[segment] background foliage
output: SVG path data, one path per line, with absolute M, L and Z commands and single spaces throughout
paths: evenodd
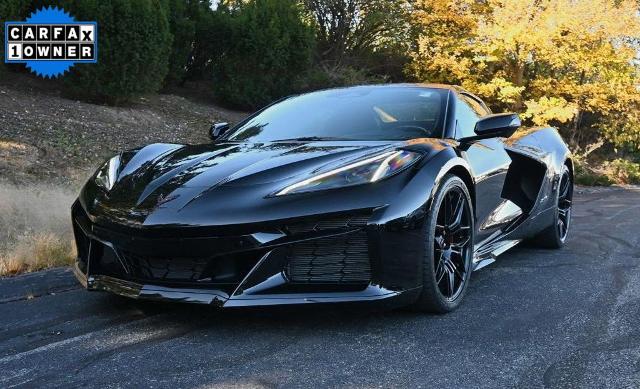
M 253 108 L 266 104 L 295 90 L 296 77 L 307 69 L 311 62 L 311 56 L 314 45 L 312 28 L 302 20 L 303 8 L 291 0 L 255 0 L 250 2 L 238 5 L 229 11 L 229 45 L 219 59 L 213 61 L 213 86 L 218 96 L 225 101 L 244 108 Z
M 170 55 L 168 59 L 168 72 L 164 81 L 166 85 L 181 84 L 186 76 L 186 68 L 191 52 L 196 32 L 196 25 L 199 19 L 197 8 L 198 4 L 193 4 L 195 11 L 192 7 L 192 4 L 183 0 L 165 0 L 164 6 L 168 21 L 170 33 L 173 37 Z
M 139 96 L 190 82 L 213 91 L 219 103 L 253 110 L 283 96 L 313 89 L 364 83 L 417 81 L 459 84 L 485 99 L 495 111 L 508 110 L 520 113 L 527 124 L 557 126 L 581 161 L 584 172 L 595 176 L 606 171 L 611 180 L 633 182 L 640 157 L 640 21 L 638 1 L 626 0 L 220 0 L 214 8 L 209 0 L 0 0 L 0 21 L 23 19 L 42 5 L 61 5 L 76 18 L 100 22 L 100 56 L 98 65 L 78 65 L 60 82 L 67 92 L 88 100 L 121 105 Z
M 637 109 L 640 100 L 637 40 L 640 36 L 640 21 L 637 2 L 627 0 L 620 1 L 602 0 L 579 1 L 571 0 L 490 0 L 483 2 L 468 0 L 420 0 L 416 4 L 413 20 L 417 34 L 417 46 L 406 74 L 416 79 L 459 83 L 487 100 L 494 108 L 519 112 L 532 125 L 557 125 L 574 148 L 583 147 L 605 135 L 615 147 L 640 148 L 640 122 Z
M 4 42 L 4 21 L 9 21 L 22 20 L 22 16 L 26 14 L 31 4 L 31 0 L 0 0 L 0 36 Z M 0 46 L 0 55 L 4 61 L 4 43 Z M 0 74 L 6 70 L 4 66 L 0 66 Z
M 95 66 L 75 66 L 65 78 L 65 86 L 73 95 L 83 96 L 88 99 L 117 104 L 128 100 L 135 96 L 158 90 L 167 74 L 172 38 L 170 32 L 165 9 L 158 0 L 112 0 L 108 1 L 68 0 L 63 2 L 78 20 L 97 20 L 99 27 L 99 60 Z

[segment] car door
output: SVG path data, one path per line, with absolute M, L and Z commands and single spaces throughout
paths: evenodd
M 475 206 L 476 220 L 476 234 L 475 243 L 479 244 L 493 239 L 500 234 L 499 228 L 501 224 L 493 222 L 493 216 L 504 202 L 501 196 L 511 159 L 505 150 L 504 140 L 500 138 L 490 138 L 462 143 L 460 147 L 461 156 L 468 162 L 476 184 L 476 202 Z M 481 118 L 491 113 L 482 102 L 470 95 L 460 93 L 455 100 L 455 118 L 456 138 L 459 139 L 475 135 L 474 130 L 476 122 Z

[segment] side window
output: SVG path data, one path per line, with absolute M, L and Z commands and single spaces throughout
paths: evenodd
M 464 93 L 461 97 L 474 111 L 477 115 L 481 117 L 490 114 L 490 113 L 483 104 L 482 104 L 477 100 L 476 99 L 471 97 L 472 96 L 464 95 Z
M 479 115 L 464 101 L 460 99 L 457 99 L 456 104 L 455 117 L 456 115 L 456 137 L 459 138 L 471 136 L 475 135 L 474 131 L 475 125 L 479 118 Z

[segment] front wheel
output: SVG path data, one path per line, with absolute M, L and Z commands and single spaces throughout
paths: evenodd
M 433 198 L 423 231 L 423 237 L 425 244 L 425 251 L 422 264 L 422 275 L 423 281 L 422 292 L 413 307 L 422 311 L 437 313 L 445 313 L 456 309 L 460 303 L 466 291 L 470 276 L 472 264 L 473 252 L 474 222 L 472 205 L 467 187 L 459 177 L 447 174 L 443 179 Z

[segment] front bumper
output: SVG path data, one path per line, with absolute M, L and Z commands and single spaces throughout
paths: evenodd
M 280 294 L 249 296 L 230 296 L 221 290 L 205 289 L 173 288 L 154 285 L 142 284 L 112 277 L 99 275 L 88 277 L 74 265 L 74 273 L 79 282 L 87 289 L 93 291 L 104 291 L 131 298 L 138 299 L 173 302 L 202 304 L 228 308 L 235 307 L 267 306 L 274 305 L 296 305 L 314 303 L 341 303 L 378 302 L 389 307 L 401 305 L 414 301 L 420 290 L 402 291 L 389 291 L 379 287 L 369 285 L 365 290 L 354 292 L 310 293 L 302 294 Z
M 232 235 L 218 230 L 213 234 L 180 234 L 180 239 L 164 231 L 158 233 L 98 225 L 89 216 L 77 201 L 72 212 L 78 255 L 74 274 L 87 290 L 105 291 L 132 298 L 204 304 L 222 307 L 241 307 L 298 304 L 371 302 L 391 307 L 412 302 L 421 290 L 416 278 L 419 262 L 412 249 L 411 229 L 385 226 L 375 223 L 375 210 L 367 210 L 348 215 L 329 215 L 311 220 L 289 221 L 285 225 L 256 227 L 241 233 L 235 228 Z M 414 243 L 415 250 L 419 250 L 421 243 Z

